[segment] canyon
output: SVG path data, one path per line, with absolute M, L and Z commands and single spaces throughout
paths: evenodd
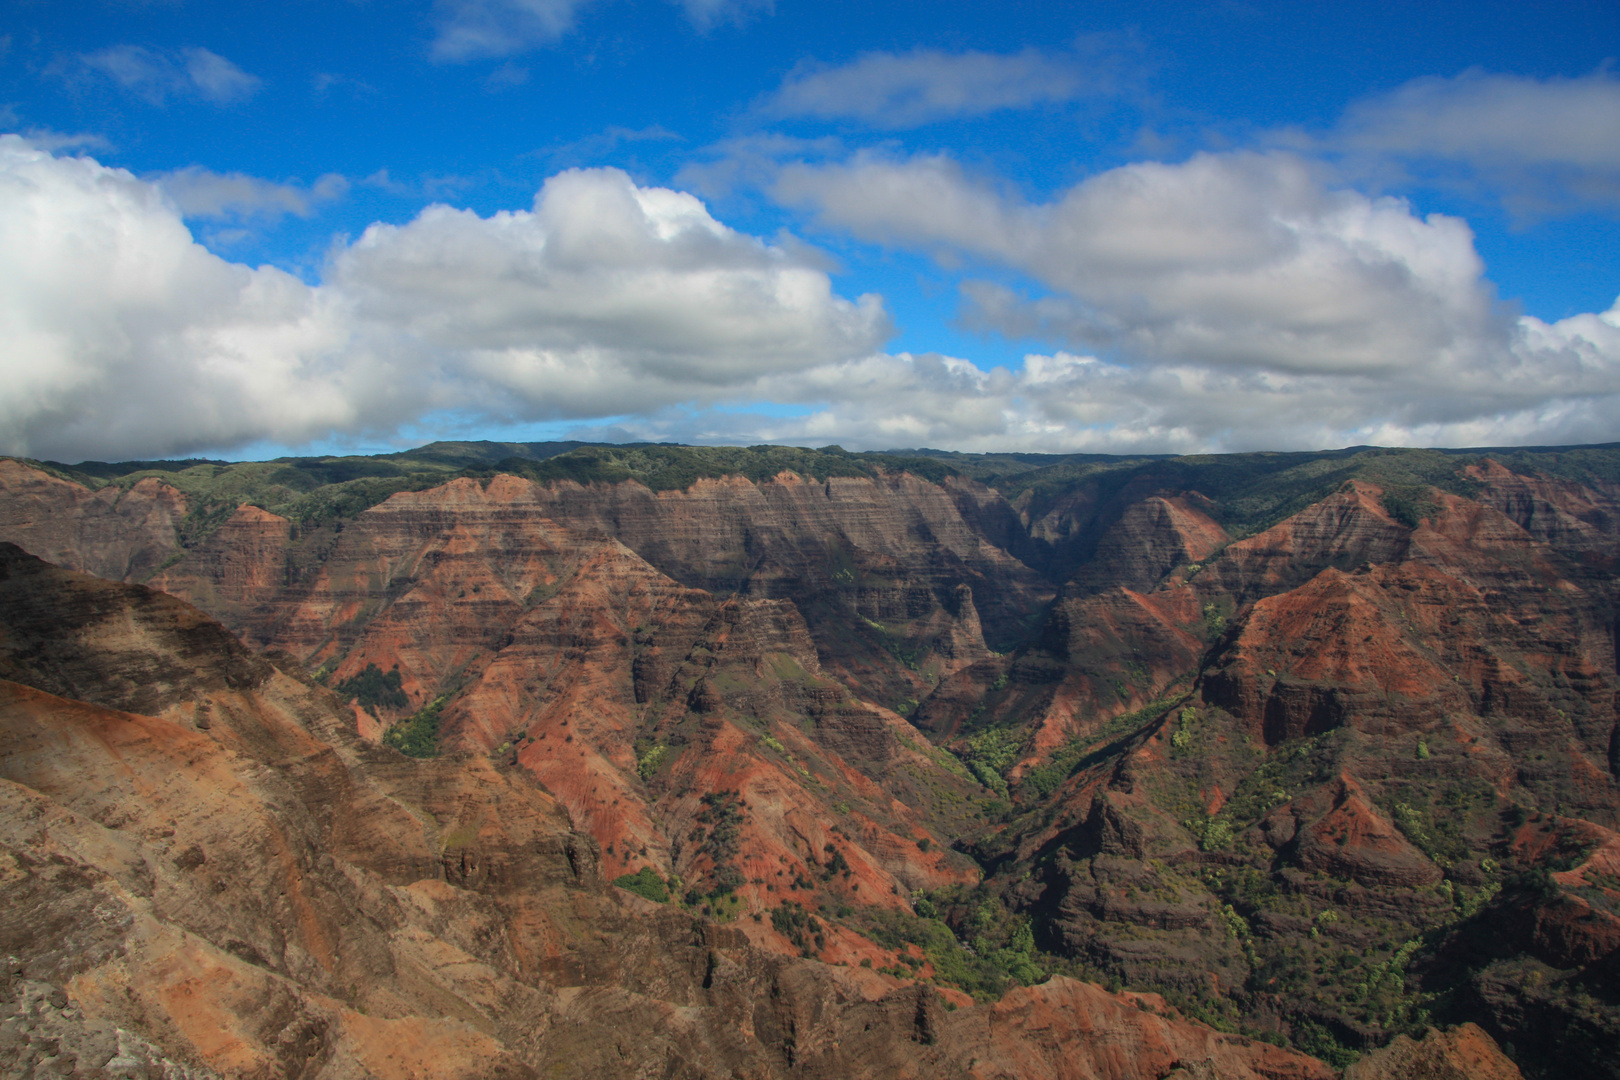
M 0 458 L 0 778 L 8 1041 L 61 1071 L 127 1060 L 150 1075 L 345 1076 L 496 1075 L 1143 1077 L 1620 1076 L 1620 447 L 1123 458 L 517 444 L 439 444 L 381 458 L 61 465 Z

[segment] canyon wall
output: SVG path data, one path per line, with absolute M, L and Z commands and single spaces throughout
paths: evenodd
M 1044 1015 L 1082 1008 L 1263 1034 L 1375 1076 L 1425 1052 L 1460 1061 L 1497 1038 L 1531 1074 L 1620 1075 L 1600 1048 L 1620 1034 L 1620 888 L 1609 849 L 1619 825 L 1620 487 L 1597 478 L 1579 482 L 1479 455 L 1430 486 L 1368 470 L 1316 490 L 1295 477 L 1270 516 L 1253 509 L 1271 473 L 1238 490 L 1230 463 L 1172 459 L 1032 484 L 1011 497 L 968 475 L 705 476 L 678 488 L 499 475 L 455 478 L 336 515 L 292 518 L 246 503 L 203 530 L 192 497 L 155 476 L 96 488 L 14 462 L 0 462 L 0 536 L 66 567 L 147 585 L 204 610 L 247 644 L 224 645 L 202 615 L 183 660 L 127 659 L 111 637 L 85 638 L 100 690 L 42 646 L 18 645 L 0 676 L 53 697 L 17 704 L 18 715 L 88 706 L 173 719 L 218 740 L 243 709 L 211 694 L 304 696 L 323 717 L 318 737 L 369 779 L 448 788 L 556 823 L 549 873 L 574 883 L 520 904 L 536 927 L 585 893 L 706 936 L 708 983 L 737 956 L 750 988 L 808 979 L 883 1033 L 859 1043 L 870 1069 L 965 1068 L 1016 1029 L 1007 1075 L 1091 1075 L 1033 1036 Z M 444 857 L 431 868 L 394 844 L 388 869 L 351 850 L 344 865 L 474 890 L 511 854 Z M 1213 1042 L 1197 1052 L 1136 1050 L 1159 1071 L 1218 1068 Z M 211 649 L 242 668 L 218 690 L 192 686 Z M 493 1061 L 536 1061 L 501 1032 L 476 1022 Z M 608 888 L 629 874 L 662 904 Z M 1423 1034 L 1435 1023 L 1478 1023 L 1465 1034 Z M 286 941 L 236 935 L 264 957 Z M 801 1044 L 790 1063 L 805 1076 L 814 1055 Z M 1403 1031 L 1413 1042 L 1372 1053 Z

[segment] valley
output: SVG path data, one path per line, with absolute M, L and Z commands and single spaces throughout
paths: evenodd
M 396 455 L 262 462 L 0 463 L 0 766 L 5 894 L 0 930 L 15 1045 L 89 1045 L 113 1024 L 151 1075 L 358 1076 L 1390 1077 L 1423 1076 L 1620 1076 L 1620 449 L 1347 451 L 1170 458 L 445 442 Z

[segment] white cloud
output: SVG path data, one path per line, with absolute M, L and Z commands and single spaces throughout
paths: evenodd
M 1620 203 L 1620 77 L 1606 69 L 1578 79 L 1539 79 L 1471 70 L 1453 78 L 1423 78 L 1350 105 L 1334 131 L 1319 139 L 1303 138 L 1306 146 L 1348 155 L 1348 167 L 1375 170 L 1392 158 L 1428 179 L 1482 185 L 1518 212 L 1543 213 L 1597 204 L 1612 207 Z
M 105 151 L 111 148 L 111 143 L 103 136 L 92 133 L 65 133 L 43 128 L 33 127 L 22 133 L 32 145 L 53 153 L 65 150 L 96 150 Z
M 282 272 L 229 264 L 197 245 L 158 190 L 123 171 L 104 168 L 89 158 L 56 158 L 11 135 L 0 137 L 0 332 L 9 344 L 0 361 L 7 392 L 0 400 L 0 448 L 11 453 L 111 457 L 156 453 L 279 435 L 301 437 L 357 423 L 362 402 L 372 418 L 386 422 L 395 389 L 377 357 L 354 357 L 339 303 Z
M 1620 436 L 1620 308 L 1550 324 L 1513 316 L 1498 303 L 1465 222 L 1442 215 L 1417 216 L 1406 201 L 1332 189 L 1309 163 L 1288 154 L 1202 154 L 1180 164 L 1143 163 L 1110 170 L 1038 204 L 995 189 L 941 156 L 893 160 L 867 154 L 833 165 L 794 164 L 779 168 L 769 189 L 780 202 L 813 211 L 823 224 L 869 240 L 934 253 L 953 265 L 966 258 L 1006 267 L 1042 287 L 1033 298 L 986 280 L 964 281 L 964 317 L 971 327 L 1105 351 L 1107 358 L 1031 357 L 1020 370 L 983 372 L 961 363 L 924 358 L 872 358 L 846 370 L 813 372 L 825 385 L 776 392 L 830 403 L 809 420 L 763 421 L 751 437 L 846 441 L 852 445 L 945 445 L 968 448 L 1213 450 L 1250 447 L 1301 448 L 1368 443 L 1465 445 L 1606 440 Z
M 454 62 L 518 54 L 562 38 L 574 29 L 578 13 L 592 0 L 437 0 L 439 30 L 430 51 L 435 60 Z M 694 27 L 703 33 L 723 24 L 741 24 L 756 14 L 773 12 L 775 0 L 671 0 L 684 11 Z M 520 83 L 528 74 L 511 66 L 493 73 L 487 82 L 493 90 Z
M 1240 371 L 1188 364 L 1136 367 L 1073 354 L 1029 355 L 1017 367 L 982 370 L 964 360 L 934 355 L 876 356 L 765 380 L 756 388 L 772 400 L 814 402 L 820 406 L 807 416 L 780 417 L 703 414 L 631 424 L 632 437 L 741 443 L 780 442 L 872 449 L 928 447 L 983 451 L 1206 453 L 1245 450 L 1304 450 L 1356 445 L 1455 446 L 1612 442 L 1620 431 L 1620 303 L 1603 316 L 1586 315 L 1550 326 L 1524 320 L 1509 355 L 1498 368 L 1455 379 L 1427 371 L 1375 377 Z
M 771 14 L 774 10 L 774 0 L 674 0 L 683 8 L 694 27 L 705 32 L 719 25 L 730 23 L 740 25 L 754 15 L 760 13 Z
M 971 450 L 1201 451 L 1373 444 L 1464 445 L 1601 441 L 1620 435 L 1620 309 L 1548 323 L 1496 313 L 1465 230 L 1448 219 L 1417 220 L 1403 204 L 1325 190 L 1291 158 L 1239 156 L 1117 171 L 1037 207 L 977 186 L 937 159 L 872 174 L 861 229 L 910 242 L 947 245 L 1051 279 L 1053 295 L 1034 302 L 980 283 L 970 288 L 984 319 L 1039 320 L 1077 338 L 1104 325 L 1120 348 L 1106 359 L 1063 351 L 988 371 L 955 357 L 878 353 L 889 326 L 878 298 L 840 299 L 813 256 L 729 230 L 690 194 L 636 185 L 617 170 L 572 170 L 550 178 L 528 209 L 481 216 L 439 204 L 404 225 L 376 225 L 334 253 L 320 285 L 222 260 L 196 243 L 166 190 L 86 157 L 56 157 L 13 135 L 0 138 L 0 354 L 0 451 L 64 459 L 164 456 L 259 443 L 380 437 L 450 411 L 470 422 L 613 421 L 645 437 L 886 447 L 931 445 Z M 745 416 L 747 401 L 798 407 L 799 416 Z M 1369 336 L 1403 350 L 1397 363 L 1367 349 Z M 1355 327 L 1378 299 L 1387 325 Z M 1302 347 L 1277 359 L 1275 339 L 1292 335 Z M 886 225 L 875 210 L 910 192 Z M 1206 356 L 1189 342 L 1219 342 Z
M 170 97 L 193 97 L 221 106 L 237 103 L 253 95 L 262 82 L 225 58 L 204 48 L 187 48 L 176 51 L 157 51 L 134 45 L 120 45 L 77 57 L 84 70 L 100 74 L 154 105 L 164 105 Z
M 590 0 L 439 0 L 439 33 L 432 46 L 432 56 L 437 60 L 457 62 L 479 58 L 511 55 L 560 38 L 573 28 L 576 12 Z
M 833 296 L 826 273 L 714 220 L 694 196 L 665 189 L 637 187 L 618 170 L 571 170 L 548 179 L 531 212 L 501 212 L 488 219 L 442 205 L 429 208 L 407 226 L 374 225 L 335 261 L 328 282 L 354 301 L 363 317 L 408 330 L 415 338 L 468 356 L 484 376 L 551 414 L 572 415 L 597 409 L 570 404 L 575 393 L 594 401 L 597 392 L 574 388 L 583 379 L 604 379 L 602 394 L 664 396 L 652 384 L 726 387 L 767 372 L 800 368 L 869 352 L 888 334 L 888 321 L 876 296 L 852 303 Z
M 322 285 L 310 286 L 272 267 L 253 269 L 221 259 L 196 243 L 163 189 L 88 158 L 57 158 L 12 135 L 0 137 L 0 333 L 9 345 L 0 356 L 0 451 L 75 460 L 176 454 L 263 441 L 293 444 L 330 435 L 387 433 L 436 409 L 513 419 L 596 416 L 725 397 L 769 374 L 841 362 L 880 346 L 889 324 L 875 296 L 853 303 L 833 295 L 827 276 L 785 251 L 727 229 L 688 194 L 636 185 L 617 171 L 568 172 L 551 179 L 536 197 L 534 210 L 484 217 L 435 205 L 404 226 L 377 225 L 334 256 Z
M 1469 363 L 1502 338 L 1506 328 L 1465 222 L 1438 214 L 1418 219 L 1404 201 L 1326 189 L 1306 163 L 1287 154 L 1199 155 L 1180 165 L 1141 163 L 1093 176 L 1047 204 L 1031 205 L 971 180 L 948 158 L 893 161 L 859 156 L 846 165 L 786 167 L 778 176 L 773 193 L 784 202 L 813 209 L 825 223 L 870 239 L 933 250 L 958 251 L 1001 263 L 1042 282 L 1056 297 L 1028 306 L 988 289 L 970 290 L 970 317 L 1019 337 L 1035 329 L 1082 348 L 1108 347 L 1134 360 L 1287 371 L 1353 374 Z
M 237 172 L 220 174 L 199 166 L 192 166 L 147 178 L 163 190 L 186 218 L 222 219 L 277 218 L 287 214 L 303 217 L 308 216 L 316 205 L 342 197 L 348 191 L 349 181 L 337 174 L 326 174 L 308 188 L 268 181 Z
M 760 108 L 769 115 L 827 120 L 850 119 L 878 128 L 904 129 L 954 117 L 982 115 L 1000 110 L 1069 101 L 1104 88 L 1108 82 L 1098 69 L 1087 70 L 1076 57 L 1055 57 L 1031 48 L 1009 55 L 970 51 L 956 54 L 921 48 L 902 54 L 873 51 L 841 67 L 803 69 L 790 74 Z
M 230 103 L 251 96 L 261 83 L 259 79 L 243 71 L 230 61 L 206 49 L 192 48 L 182 50 L 186 77 L 204 99 L 221 104 Z

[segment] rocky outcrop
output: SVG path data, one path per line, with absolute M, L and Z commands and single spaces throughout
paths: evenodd
M 1362 786 L 1347 773 L 1342 773 L 1331 792 L 1331 803 L 1323 807 L 1328 792 L 1313 792 L 1272 813 L 1261 825 L 1269 844 L 1285 851 L 1304 868 L 1373 887 L 1411 888 L 1436 885 L 1442 878 L 1442 871 L 1398 831 L 1395 825 L 1374 807 Z
M 1207 514 L 1213 507 L 1208 500 L 1195 495 L 1172 497 L 1155 496 L 1129 506 L 1115 523 L 1101 536 L 1093 557 L 1081 567 L 1074 584 L 1085 590 L 1122 587 L 1145 593 L 1154 589 L 1175 569 L 1198 565 L 1230 540 L 1223 528 Z
M 1223 594 L 1239 605 L 1298 586 L 1328 567 L 1349 571 L 1364 565 L 1397 562 L 1404 558 L 1410 539 L 1410 529 L 1391 517 L 1382 504 L 1380 487 L 1361 481 L 1351 481 L 1335 494 L 1252 537 L 1230 544 L 1199 578 L 1201 591 Z
M 182 552 L 178 528 L 187 511 L 186 499 L 177 489 L 154 478 L 145 478 L 127 487 L 113 484 L 95 491 L 11 459 L 0 459 L 0 539 L 12 541 L 44 559 L 114 580 L 142 580 Z
M 1429 1029 L 1420 1041 L 1401 1034 L 1387 1046 L 1359 1059 L 1345 1071 L 1344 1080 L 1520 1080 L 1522 1073 L 1486 1033 L 1475 1024 L 1464 1024 L 1450 1030 Z
M 60 986 L 18 977 L 16 958 L 4 958 L 13 970 L 0 974 L 4 987 L 4 1005 L 0 1005 L 0 1051 L 5 1054 L 8 1071 L 17 1076 L 57 1076 L 67 1078 L 151 1078 L 163 1080 L 214 1080 L 214 1072 L 169 1059 L 154 1044 L 106 1020 L 86 1017 Z

